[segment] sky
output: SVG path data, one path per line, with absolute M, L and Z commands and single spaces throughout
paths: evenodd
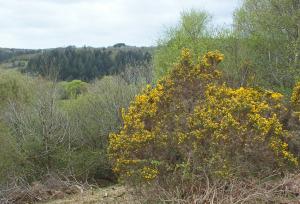
M 0 47 L 19 48 L 45 48 L 62 47 L 73 45 L 80 47 L 83 46 L 104 47 L 113 45 L 117 43 L 124 43 L 128 45 L 141 46 L 153 46 L 166 28 L 176 24 L 179 20 L 181 12 L 192 8 L 207 11 L 212 15 L 214 23 L 220 25 L 232 25 L 232 14 L 239 4 L 239 0 L 0 0 Z

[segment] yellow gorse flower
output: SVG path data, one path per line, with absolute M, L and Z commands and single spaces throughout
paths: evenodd
M 148 181 L 156 179 L 164 172 L 177 171 L 178 165 L 196 169 L 211 167 L 211 174 L 222 176 L 230 176 L 235 169 L 233 159 L 242 156 L 247 157 L 247 154 L 254 155 L 259 155 L 264 162 L 285 164 L 290 163 L 297 164 L 297 160 L 288 150 L 288 145 L 285 141 L 287 134 L 279 120 L 279 116 L 285 109 L 282 102 L 283 96 L 279 93 L 248 88 L 231 88 L 222 83 L 221 74 L 216 67 L 225 57 L 218 51 L 208 52 L 198 63 L 194 64 L 189 49 L 183 49 L 180 59 L 170 74 L 158 82 L 153 88 L 149 84 L 144 91 L 136 97 L 127 110 L 122 110 L 123 127 L 118 134 L 110 134 L 109 154 L 114 166 L 114 171 L 120 174 L 122 178 L 137 178 Z M 189 163 L 193 159 L 192 165 L 180 165 Z M 294 95 L 294 101 L 298 100 Z M 262 150 L 266 152 L 254 152 Z

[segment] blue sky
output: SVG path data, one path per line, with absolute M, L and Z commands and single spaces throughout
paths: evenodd
M 239 4 L 240 0 L 0 0 L 0 47 L 31 48 L 41 48 L 62 47 L 70 45 L 81 46 L 85 45 L 90 46 L 99 47 L 112 45 L 116 43 L 123 42 L 129 45 L 144 46 L 155 45 L 158 38 L 162 33 L 165 27 L 174 25 L 178 22 L 181 11 L 193 8 L 201 10 L 205 10 L 212 15 L 215 23 L 221 25 L 228 25 L 232 24 L 232 14 Z

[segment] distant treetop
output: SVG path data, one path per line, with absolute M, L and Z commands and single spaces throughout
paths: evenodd
M 127 45 L 124 43 L 118 43 L 112 46 L 115 48 L 124 47 Z

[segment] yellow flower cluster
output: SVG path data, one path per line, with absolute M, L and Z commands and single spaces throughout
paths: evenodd
M 271 92 L 271 97 L 275 100 L 282 100 L 283 99 L 283 95 L 279 93 Z
M 131 104 L 127 111 L 123 110 L 122 114 L 124 125 L 119 134 L 110 134 L 109 154 L 114 166 L 114 170 L 123 178 L 138 178 L 146 181 L 157 179 L 167 172 L 179 171 L 177 167 L 187 163 L 188 171 L 195 172 L 208 169 L 212 175 L 231 175 L 239 162 L 257 163 L 256 168 L 261 169 L 266 165 L 272 167 L 289 163 L 297 164 L 297 160 L 288 150 L 288 146 L 285 141 L 287 134 L 280 122 L 279 117 L 285 110 L 282 102 L 283 98 L 281 94 L 269 91 L 258 90 L 251 88 L 231 88 L 221 82 L 220 78 L 221 74 L 215 66 L 225 58 L 219 51 L 209 52 L 197 63 L 193 63 L 190 50 L 184 49 L 179 62 L 168 76 L 163 79 L 154 87 L 148 86 Z
M 287 133 L 283 128 L 277 115 L 282 111 L 285 111 L 284 107 L 279 106 L 278 96 L 270 93 L 249 88 L 232 89 L 224 85 L 220 86 L 212 85 L 207 88 L 205 100 L 200 104 L 196 106 L 194 112 L 189 118 L 189 128 L 192 129 L 191 135 L 198 139 L 200 138 L 217 146 L 222 144 L 222 148 L 229 148 L 224 154 L 233 149 L 241 155 L 245 147 L 252 147 L 252 151 L 262 148 L 265 144 L 269 144 L 270 149 L 278 161 L 281 159 L 287 160 L 297 165 L 297 160 L 288 150 L 288 144 L 283 139 L 287 137 Z M 218 153 L 215 149 L 214 153 Z
M 300 82 L 296 83 L 293 89 L 291 98 L 291 102 L 293 110 L 293 115 L 294 117 L 298 117 L 299 121 L 300 119 Z
M 215 51 L 210 51 L 206 53 L 203 57 L 201 61 L 201 63 L 207 67 L 214 65 L 214 66 L 218 64 L 219 63 L 224 60 L 224 55 L 217 50 Z
M 298 82 L 298 84 L 297 82 L 295 86 L 294 86 L 291 98 L 291 101 L 294 106 L 299 106 L 300 104 L 300 82 Z
M 141 173 L 142 177 L 146 180 L 152 180 L 156 178 L 158 174 L 159 173 L 157 169 L 155 169 L 148 167 L 146 167 L 146 166 L 142 168 Z

